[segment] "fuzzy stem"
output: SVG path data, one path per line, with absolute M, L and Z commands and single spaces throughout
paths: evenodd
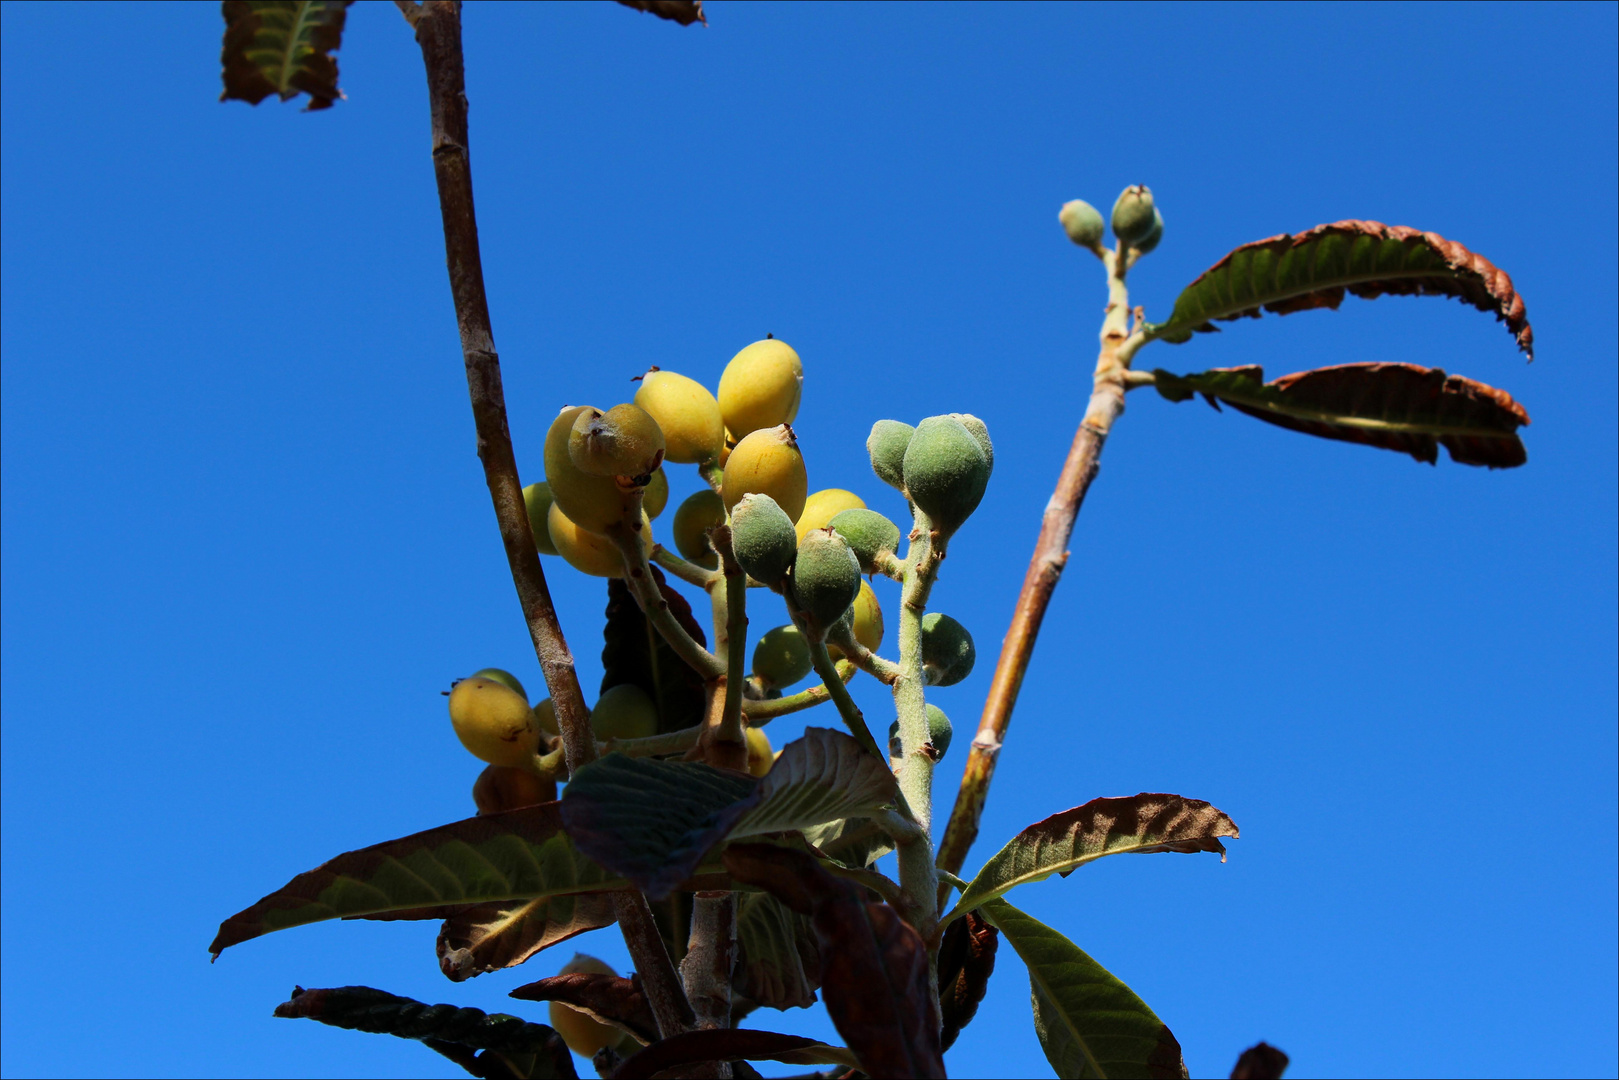
M 725 670 L 723 662 L 695 641 L 673 615 L 652 574 L 647 555 L 634 531 L 623 523 L 615 523 L 605 534 L 618 548 L 626 567 L 626 582 L 632 594 L 655 628 L 681 659 L 710 682 L 723 675 Z M 639 500 L 632 506 L 639 519 Z
M 704 727 L 700 724 L 672 732 L 638 738 L 614 739 L 597 745 L 600 753 L 620 752 L 632 757 L 668 755 L 689 750 L 698 744 Z
M 695 893 L 688 951 L 679 968 L 695 1013 L 696 1030 L 722 1029 L 730 1026 L 731 1000 L 731 978 L 736 956 L 736 921 L 737 905 L 735 893 L 716 891 Z
M 885 761 L 888 756 L 880 750 L 865 721 L 862 712 L 854 702 L 829 656 L 824 641 L 810 639 L 806 634 L 814 668 L 851 733 L 864 749 Z
M 723 583 L 726 602 L 725 651 L 727 666 L 725 702 L 717 740 L 722 743 L 734 742 L 741 745 L 745 765 L 746 751 L 742 707 L 747 661 L 747 628 L 745 575 L 734 555 L 731 532 L 729 526 L 719 526 L 711 532 L 711 543 L 720 557 L 724 573 Z
M 1099 459 L 1110 430 L 1124 409 L 1126 371 L 1134 354 L 1147 340 L 1140 331 L 1129 333 L 1130 308 L 1125 280 L 1128 264 L 1120 252 L 1104 258 L 1108 278 L 1109 300 L 1100 335 L 1100 349 L 1089 403 L 1042 518 L 1040 531 L 964 770 L 963 781 L 939 850 L 937 865 L 953 874 L 959 873 L 976 835 L 996 762 L 1044 615 L 1068 558 L 1067 548 L 1076 518 L 1099 468 Z
M 718 573 L 688 561 L 674 554 L 660 544 L 654 544 L 650 560 L 681 580 L 706 590 Z
M 931 788 L 935 759 L 932 754 L 925 708 L 925 681 L 922 658 L 922 620 L 940 562 L 945 558 L 946 539 L 932 530 L 930 521 L 922 511 L 915 510 L 914 538 L 908 551 L 898 617 L 899 665 L 890 684 L 897 714 L 902 751 L 902 762 L 899 777 L 900 787 L 920 828 L 931 834 Z
M 824 686 L 815 686 L 795 694 L 776 699 L 756 700 L 743 700 L 742 709 L 749 722 L 749 726 L 760 727 L 777 717 L 791 714 L 811 708 L 831 700 L 830 691 Z M 840 681 L 847 685 L 859 668 L 846 660 L 836 662 L 835 673 Z

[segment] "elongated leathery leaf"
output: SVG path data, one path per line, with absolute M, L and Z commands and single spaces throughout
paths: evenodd
M 485 973 L 522 964 L 541 951 L 584 932 L 611 925 L 617 918 L 611 895 L 592 893 L 562 895 L 512 903 L 480 904 L 447 917 L 437 939 L 437 952 L 443 974 L 455 982 Z
M 627 978 L 609 974 L 577 972 L 542 979 L 510 991 L 509 996 L 519 1000 L 540 1001 L 558 1001 L 627 1032 L 644 1045 L 656 1041 L 658 1037 L 657 1024 L 638 976 Z
M 558 803 L 548 803 L 504 813 L 479 816 L 338 856 L 290 882 L 224 922 L 209 950 L 217 957 L 224 948 L 273 931 L 328 919 L 434 907 L 521 900 L 625 888 L 627 884 L 578 852 L 563 831 Z
M 509 1074 L 540 1078 L 573 1078 L 577 1076 L 565 1043 L 552 1028 L 505 1014 L 490 1014 L 478 1009 L 444 1005 L 431 1005 L 368 987 L 355 986 L 307 990 L 296 988 L 290 1000 L 275 1008 L 277 1018 L 307 1018 L 338 1027 L 423 1041 L 474 1070 L 476 1065 L 459 1054 L 449 1053 L 443 1043 L 499 1055 Z M 512 1067 L 515 1059 L 523 1061 L 521 1070 Z
M 762 1006 L 779 1009 L 812 1006 L 816 1000 L 815 990 L 820 986 L 820 971 L 817 947 L 808 918 L 789 909 L 773 895 L 761 892 L 740 895 L 736 920 L 737 956 L 732 979 L 733 991 Z
M 618 0 L 625 6 L 656 15 L 663 19 L 673 21 L 683 26 L 698 22 L 707 25 L 700 0 Z
M 976 907 L 1018 885 L 1041 880 L 1056 872 L 1065 875 L 1081 865 L 1115 853 L 1218 852 L 1224 861 L 1223 837 L 1238 838 L 1237 825 L 1226 815 L 1208 803 L 1171 794 L 1142 793 L 1132 797 L 1094 799 L 1078 807 L 1058 813 L 1021 831 L 989 860 L 969 884 L 947 919 Z
M 1368 221 L 1347 220 L 1315 227 L 1299 234 L 1274 236 L 1238 247 L 1197 278 L 1181 293 L 1167 322 L 1147 326 L 1147 335 L 1176 343 L 1189 340 L 1193 332 L 1214 332 L 1213 322 L 1260 316 L 1262 311 L 1282 314 L 1318 308 L 1337 309 L 1346 292 L 1368 300 L 1385 294 L 1451 296 L 1504 321 L 1521 349 L 1533 359 L 1533 336 L 1524 305 L 1509 276 L 1480 255 L 1433 233 Z
M 221 59 L 224 85 L 220 100 L 239 99 L 255 105 L 274 93 L 284 101 L 302 92 L 310 95 L 309 111 L 325 109 L 344 96 L 337 86 L 338 65 L 330 53 L 340 47 L 348 6 L 354 0 L 224 0 L 222 10 L 226 23 Z
M 643 1080 L 683 1065 L 719 1060 L 773 1060 L 796 1064 L 836 1064 L 858 1068 L 858 1059 L 846 1048 L 826 1045 L 801 1036 L 747 1029 L 721 1029 L 687 1032 L 656 1043 L 624 1062 L 613 1074 L 615 1080 Z
M 1181 402 L 1200 392 L 1217 409 L 1219 401 L 1266 422 L 1319 437 L 1354 442 L 1407 453 L 1420 462 L 1435 463 L 1442 444 L 1457 463 L 1507 469 L 1524 464 L 1527 455 L 1516 431 L 1530 420 L 1525 410 L 1505 392 L 1444 371 L 1400 363 L 1357 363 L 1299 372 L 1265 384 L 1260 366 L 1217 369 L 1183 377 L 1155 371 L 1155 386 L 1166 399 Z
M 1061 934 L 1000 899 L 987 901 L 979 911 L 994 924 L 1028 967 L 1036 1033 L 1050 1064 L 1063 1080 L 1136 1077 L 1149 1078 L 1185 1078 L 1187 1074 L 1178 1041 L 1158 1017 L 1133 991 Z

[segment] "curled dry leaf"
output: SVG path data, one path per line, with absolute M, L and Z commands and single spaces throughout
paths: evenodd
M 1263 1041 L 1241 1053 L 1231 1075 L 1231 1080 L 1281 1080 L 1290 1060 L 1287 1054 Z
M 581 972 L 550 977 L 527 984 L 511 991 L 509 996 L 520 1000 L 561 1002 L 625 1031 L 644 1044 L 655 1042 L 658 1037 L 656 1022 L 637 975 L 627 978 L 614 975 Z
M 285 101 L 301 92 L 309 94 L 309 112 L 327 108 L 344 96 L 338 88 L 338 61 L 329 54 L 340 47 L 348 7 L 354 0 L 223 0 L 222 11 L 226 24 L 221 57 L 224 88 L 220 100 L 243 100 L 255 105 L 273 93 Z
M 788 1034 L 744 1029 L 721 1029 L 687 1032 L 653 1044 L 625 1061 L 613 1074 L 614 1080 L 642 1080 L 683 1065 L 709 1061 L 772 1060 L 796 1064 L 836 1064 L 855 1067 L 859 1064 L 849 1050 L 816 1042 L 812 1039 Z
M 937 958 L 937 969 L 942 1017 L 942 1048 L 948 1050 L 962 1030 L 973 1018 L 987 990 L 987 983 L 993 972 L 999 940 L 998 930 L 976 911 L 969 911 L 961 918 L 950 923 L 943 936 Z
M 610 925 L 616 921 L 616 907 L 611 894 L 593 893 L 557 896 L 513 903 L 482 904 L 448 914 L 437 938 L 437 952 L 442 972 L 453 981 L 460 981 L 489 972 L 520 965 L 547 948 L 585 932 Z
M 602 693 L 620 684 L 632 684 L 643 690 L 658 708 L 658 733 L 667 733 L 692 727 L 703 720 L 706 697 L 703 677 L 684 662 L 661 635 L 652 629 L 646 616 L 622 579 L 608 579 L 608 599 L 604 629 Z M 706 647 L 707 639 L 687 600 L 668 584 L 658 567 L 650 568 L 670 613 L 694 641 Z
M 699 22 L 707 24 L 702 8 L 701 0 L 618 0 L 625 6 L 656 15 L 661 18 L 676 22 L 683 26 Z

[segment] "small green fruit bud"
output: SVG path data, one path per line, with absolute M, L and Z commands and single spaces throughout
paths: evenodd
M 874 424 L 866 444 L 874 472 L 880 479 L 903 492 L 905 488 L 903 476 L 903 462 L 907 446 L 915 431 L 911 425 L 892 420 L 880 420 Z
M 896 553 L 901 536 L 898 526 L 880 513 L 867 509 L 843 510 L 832 518 L 830 527 L 845 539 L 855 554 L 862 572 L 868 574 L 880 572 L 875 562 L 882 552 Z
M 591 712 L 590 722 L 593 733 L 599 740 L 641 738 L 658 734 L 658 714 L 656 706 L 648 694 L 635 684 L 623 683 L 612 687 L 603 692 Z
M 984 453 L 987 462 L 992 470 L 994 462 L 994 452 L 987 428 L 982 420 L 971 414 L 959 414 L 953 413 L 949 416 L 961 423 L 979 444 Z
M 798 542 L 793 522 L 770 495 L 747 494 L 732 509 L 732 539 L 736 557 L 743 570 L 758 581 L 772 588 L 779 586 L 794 564 Z
M 948 750 L 952 736 L 952 725 L 946 714 L 935 705 L 927 704 L 925 708 L 929 731 L 929 740 L 935 751 L 935 760 L 941 759 Z M 902 756 L 902 747 L 899 735 L 898 720 L 892 722 L 889 731 L 889 755 L 896 758 Z
M 1163 219 L 1160 211 L 1155 207 L 1153 211 L 1153 226 L 1144 237 L 1133 244 L 1139 254 L 1145 255 L 1155 249 L 1161 239 L 1163 231 Z
M 1143 185 L 1131 185 L 1121 193 L 1112 211 L 1112 224 L 1113 232 L 1120 242 L 1126 245 L 1135 245 L 1151 231 L 1154 221 L 1154 201 L 1150 189 Z
M 549 484 L 542 482 L 523 487 L 525 506 L 537 550 L 542 554 L 557 555 L 557 550 L 549 535 L 547 521 L 550 506 L 553 500 Z
M 718 493 L 706 489 L 697 492 L 685 499 L 675 512 L 672 529 L 677 550 L 685 558 L 709 569 L 717 568 L 718 560 L 709 543 L 706 534 L 709 529 L 724 523 L 726 510 Z
M 815 628 L 823 633 L 847 611 L 859 592 L 861 577 L 858 561 L 846 541 L 830 528 L 809 533 L 798 547 L 791 584 L 793 599 Z
M 664 459 L 665 441 L 661 428 L 647 411 L 632 403 L 619 404 L 604 414 L 593 415 L 594 410 L 583 412 L 576 418 L 569 437 L 568 452 L 573 465 L 586 474 L 603 476 L 644 477 L 657 469 Z
M 930 685 L 948 686 L 960 682 L 972 672 L 975 661 L 975 648 L 971 634 L 956 620 L 942 613 L 932 612 L 924 615 L 922 622 L 922 655 L 925 678 Z
M 472 678 L 484 678 L 503 684 L 522 696 L 525 702 L 529 699 L 523 686 L 516 676 L 502 669 L 494 668 L 484 668 L 473 674 Z
M 753 674 L 769 689 L 791 686 L 809 675 L 813 667 L 809 646 L 796 626 L 786 625 L 770 630 L 760 638 L 753 653 L 752 662 Z
M 925 418 L 918 426 L 905 451 L 903 469 L 906 492 L 917 508 L 927 515 L 935 529 L 945 535 L 955 532 L 975 510 L 982 498 L 991 472 L 991 466 L 978 439 L 959 421 L 948 415 Z
M 1059 220 L 1071 241 L 1077 245 L 1090 249 L 1098 248 L 1103 237 L 1104 223 L 1100 213 L 1090 204 L 1083 200 L 1074 200 L 1064 204 L 1059 213 Z

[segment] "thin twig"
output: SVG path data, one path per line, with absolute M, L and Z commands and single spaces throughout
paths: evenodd
M 660 544 L 654 544 L 651 555 L 651 560 L 676 577 L 698 587 L 706 589 L 719 573 L 712 571 L 679 557 Z
M 830 693 L 824 685 L 811 687 L 798 693 L 775 699 L 755 700 L 743 700 L 742 709 L 751 726 L 759 727 L 778 717 L 809 709 L 832 700 Z M 835 671 L 842 683 L 847 684 L 860 669 L 846 659 L 836 662 Z

